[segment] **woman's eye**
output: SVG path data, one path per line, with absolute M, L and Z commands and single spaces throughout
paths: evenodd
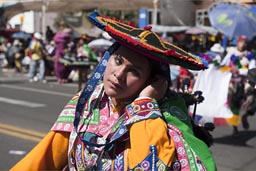
M 117 65 L 121 65 L 122 63 L 122 59 L 120 55 L 116 55 L 115 58 L 115 62 Z
M 140 72 L 135 69 L 131 69 L 130 72 L 135 76 L 140 77 Z

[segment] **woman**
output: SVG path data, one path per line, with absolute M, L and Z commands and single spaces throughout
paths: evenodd
M 105 54 L 82 92 L 78 94 L 67 104 L 49 133 L 26 157 L 14 166 L 11 170 L 90 170 L 157 170 L 216 170 L 213 158 L 206 144 L 194 136 L 190 118 L 187 114 L 187 109 L 182 98 L 169 92 L 169 67 L 167 63 L 178 63 L 191 69 L 202 69 L 206 68 L 205 64 L 199 59 L 170 44 L 161 41 L 157 35 L 149 30 L 136 28 L 109 18 L 102 17 L 94 12 L 89 18 L 94 24 L 108 32 L 116 41 Z M 161 52 L 161 48 L 172 47 L 172 51 Z M 142 43 L 137 44 L 140 40 Z
M 71 34 L 70 36 L 71 29 L 67 27 L 64 23 L 61 23 L 60 29 L 61 30 L 57 32 L 53 38 L 56 48 L 55 54 L 54 65 L 54 71 L 59 83 L 66 83 L 68 82 L 68 78 L 71 72 L 71 68 L 70 67 L 66 67 L 64 64 L 59 61 L 61 57 L 62 58 L 63 58 L 68 47 L 67 48 L 68 44 L 72 41 Z

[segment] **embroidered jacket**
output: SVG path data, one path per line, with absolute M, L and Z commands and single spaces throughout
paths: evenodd
M 208 170 L 212 171 L 216 170 L 215 162 L 207 146 L 193 135 L 189 118 L 183 100 L 178 97 L 165 99 L 159 104 L 153 99 L 146 97 L 136 99 L 122 110 L 117 110 L 105 94 L 101 83 L 94 91 L 85 107 L 84 113 L 81 119 L 78 127 L 78 131 L 75 131 L 73 124 L 75 109 L 79 94 L 75 95 L 68 103 L 60 114 L 49 135 L 37 146 L 19 163 L 10 170 L 26 169 L 30 170 L 55 169 L 60 169 L 73 171 L 78 170 L 175 170 Z M 33 160 L 41 160 L 37 153 L 46 150 L 45 155 L 52 151 L 51 158 L 54 162 L 46 162 L 43 157 L 41 162 L 33 162 Z M 52 149 L 53 143 L 58 143 L 60 149 L 55 153 L 56 149 Z M 68 161 L 64 160 L 63 151 L 68 155 Z M 90 104 L 94 104 L 92 109 Z M 70 134 L 67 138 L 66 133 Z M 68 137 L 69 141 L 65 141 Z

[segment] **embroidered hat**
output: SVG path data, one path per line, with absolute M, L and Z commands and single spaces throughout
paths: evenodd
M 109 34 L 114 40 L 130 49 L 131 49 L 140 54 L 161 62 L 172 64 L 179 65 L 185 68 L 193 70 L 197 70 L 206 69 L 208 65 L 207 61 L 199 57 L 185 51 L 169 42 L 161 40 L 161 39 L 156 33 L 151 31 L 151 27 L 149 26 L 142 28 L 138 28 L 129 24 L 123 22 L 116 19 L 104 16 L 100 16 L 97 12 L 94 12 L 88 16 L 89 20 L 95 25 L 101 29 Z

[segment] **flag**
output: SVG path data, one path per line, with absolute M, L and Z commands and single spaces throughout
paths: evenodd
M 231 79 L 232 73 L 227 70 L 221 70 L 212 64 L 210 64 L 208 69 L 201 71 L 199 71 L 194 84 L 193 88 L 193 92 L 198 91 L 202 91 L 203 93 L 204 101 L 198 104 L 196 110 L 196 122 L 201 123 L 211 122 L 217 125 L 234 124 L 229 122 L 231 119 L 233 123 L 234 116 L 227 103 L 228 99 L 228 94 L 229 84 Z M 193 112 L 195 106 L 191 106 L 189 110 Z

